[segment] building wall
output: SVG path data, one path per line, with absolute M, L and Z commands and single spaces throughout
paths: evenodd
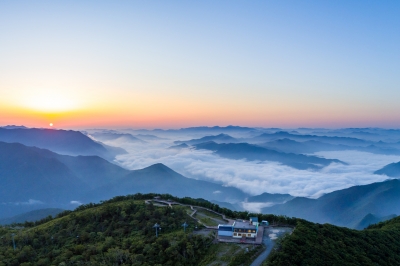
M 257 230 L 255 229 L 245 229 L 235 228 L 233 233 L 233 237 L 236 238 L 242 238 L 243 236 L 251 238 L 255 238 L 257 235 Z
M 233 232 L 231 231 L 218 231 L 218 236 L 227 236 L 232 237 L 233 236 Z
M 232 237 L 233 235 L 233 226 L 227 225 L 219 225 L 218 228 L 218 236 L 228 236 Z
M 255 233 L 236 233 L 234 232 L 232 237 L 235 238 L 242 238 L 244 236 L 248 238 L 254 238 L 258 235 Z

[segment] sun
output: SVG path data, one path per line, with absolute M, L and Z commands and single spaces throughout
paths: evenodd
M 53 127 L 53 123 L 50 123 L 49 126 L 52 127 Z

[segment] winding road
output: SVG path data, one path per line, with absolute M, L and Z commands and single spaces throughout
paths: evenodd
M 269 236 L 269 230 L 266 226 L 264 229 L 263 241 L 262 241 L 266 248 L 252 263 L 250 266 L 258 266 L 262 264 L 267 258 L 271 252 L 275 244 L 275 241 L 271 240 Z

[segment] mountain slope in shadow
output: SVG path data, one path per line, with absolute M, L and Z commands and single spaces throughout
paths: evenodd
M 14 129 L 8 129 L 0 128 L 0 141 L 11 143 L 15 143 L 15 142 L 23 144 L 27 146 L 32 146 L 40 148 L 47 149 L 60 154 L 76 156 L 77 155 L 96 155 L 111 161 L 117 155 L 126 153 L 126 151 L 120 148 L 109 148 L 106 146 L 94 141 L 79 131 L 47 129 L 39 129 L 35 128 L 25 129 L 18 128 Z
M 354 146 L 339 144 L 334 144 L 326 143 L 314 140 L 300 141 L 296 141 L 288 138 L 284 138 L 260 144 L 258 145 L 266 148 L 289 153 L 313 153 L 323 151 L 337 151 L 354 150 L 372 153 L 377 154 L 381 154 L 400 155 L 400 149 L 396 148 L 387 147 L 381 143 L 376 145 L 381 145 L 385 147 L 380 147 L 375 145 L 361 146 Z
M 393 163 L 389 164 L 378 170 L 373 173 L 375 174 L 382 175 L 386 175 L 390 177 L 400 177 L 400 162 L 396 162 L 398 163 Z
M 0 175 L 2 184 L 0 188 L 0 218 L 9 217 L 16 214 L 36 209 L 52 207 L 71 208 L 72 201 L 79 205 L 79 202 L 86 203 L 108 198 L 119 195 L 132 194 L 140 192 L 155 192 L 214 199 L 224 201 L 232 199 L 238 201 L 244 200 L 248 195 L 238 189 L 226 187 L 219 184 L 187 178 L 179 174 L 162 164 L 158 164 L 139 170 L 127 170 L 108 161 L 98 156 L 75 156 L 61 155 L 48 150 L 30 147 L 17 143 L 0 142 Z
M 205 181 L 188 178 L 174 171 L 163 164 L 159 163 L 142 169 L 132 171 L 123 178 L 115 182 L 94 190 L 87 195 L 91 198 L 96 198 L 96 200 L 102 200 L 119 195 L 139 193 L 167 193 L 181 197 L 189 196 L 195 198 L 204 198 L 213 200 L 230 201 L 237 201 L 242 200 L 248 195 L 236 188 L 230 187 L 225 187 L 221 185 Z
M 340 163 L 345 164 L 342 161 L 334 159 L 327 159 L 315 156 L 311 156 L 299 154 L 278 152 L 279 151 L 264 148 L 259 146 L 246 143 L 240 143 L 218 144 L 213 141 L 194 145 L 195 149 L 204 149 L 214 151 L 214 153 L 222 157 L 232 159 L 246 159 L 250 161 L 274 161 L 300 170 L 311 169 L 318 170 L 332 163 Z
M 331 223 L 337 225 L 355 228 L 360 221 L 369 213 L 382 217 L 394 214 L 400 215 L 400 180 L 395 179 L 382 182 L 359 186 L 355 186 L 345 189 L 332 192 L 324 195 L 317 199 L 313 199 L 298 197 L 291 200 L 285 203 L 261 209 L 263 213 L 268 213 L 284 215 L 302 218 L 319 223 Z

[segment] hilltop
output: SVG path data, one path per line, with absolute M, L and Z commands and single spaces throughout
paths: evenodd
M 167 194 L 134 194 L 136 195 L 120 196 L 98 204 L 88 204 L 80 206 L 74 211 L 64 211 L 55 218 L 47 218 L 37 222 L 26 222 L 15 228 L 7 227 L 0 227 L 0 233 L 3 243 L 0 247 L 0 265 L 67 265 L 67 263 L 87 263 L 95 265 L 208 265 L 214 261 L 220 251 L 229 252 L 233 244 L 216 243 L 212 234 L 198 234 L 196 230 L 203 226 L 189 216 L 191 211 L 188 205 L 205 207 L 233 218 L 246 219 L 250 216 L 258 216 L 259 220 L 268 220 L 273 225 L 286 225 L 295 226 L 293 233 L 287 235 L 277 242 L 275 250 L 263 264 L 265 265 L 395 265 L 400 259 L 400 216 L 360 231 L 324 224 L 317 224 L 300 219 L 282 216 L 255 214 L 233 211 L 219 206 L 203 199 L 177 198 Z M 245 255 L 245 251 L 236 252 L 224 259 L 228 265 L 249 265 L 254 258 Z M 147 200 L 157 196 L 187 205 L 156 206 Z M 11 239 L 11 233 L 15 233 L 16 250 L 12 252 Z M 162 228 L 157 238 L 153 227 L 157 223 Z M 182 228 L 184 222 L 189 225 L 184 233 Z
M 189 216 L 192 210 L 187 206 L 175 205 L 171 207 L 166 206 L 158 207 L 147 201 L 157 196 L 186 204 L 203 206 L 226 214 L 232 217 L 247 218 L 248 212 L 234 212 L 202 199 L 177 198 L 167 194 L 136 194 L 127 196 L 120 196 L 98 204 L 90 204 L 82 205 L 74 211 L 65 211 L 59 214 L 54 218 L 47 218 L 37 222 L 26 222 L 15 228 L 7 227 L 0 227 L 0 235 L 3 243 L 0 247 L 0 265 L 63 265 L 85 263 L 92 265 L 206 265 L 215 257 L 216 247 L 213 234 L 197 234 L 195 229 L 203 226 Z M 242 261 L 247 258 L 243 251 L 234 256 L 230 255 L 229 261 Z M 16 249 L 13 253 L 11 245 L 11 233 L 15 234 Z M 153 226 L 157 223 L 161 228 L 157 237 Z M 185 234 L 181 225 L 186 222 L 188 226 Z M 271 220 L 275 218 L 278 222 L 280 217 L 270 216 Z

